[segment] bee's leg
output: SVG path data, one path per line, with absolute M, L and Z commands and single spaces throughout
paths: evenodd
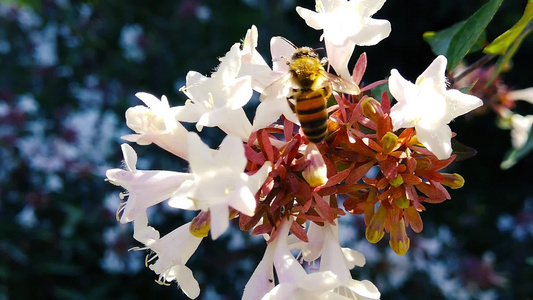
M 290 65 L 290 62 L 288 58 L 282 55 L 281 57 L 284 61 L 285 59 L 286 64 L 289 65 Z
M 327 57 L 323 57 L 320 61 L 320 63 L 323 67 L 324 66 L 328 63 L 328 59 Z

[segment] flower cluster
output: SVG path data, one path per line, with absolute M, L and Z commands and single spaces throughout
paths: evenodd
M 484 110 L 477 113 L 486 112 L 490 110 L 494 111 L 498 119 L 496 124 L 503 129 L 510 129 L 512 150 L 501 164 L 501 168 L 506 169 L 512 167 L 522 157 L 526 154 L 531 151 L 531 146 L 527 145 L 533 123 L 533 115 L 529 114 L 523 115 L 515 111 L 518 102 L 525 102 L 533 105 L 533 87 L 523 89 L 515 90 L 505 84 L 502 78 L 497 74 L 494 66 L 485 66 L 474 69 L 461 65 L 455 71 L 458 80 L 454 81 L 454 86 L 461 88 L 472 87 L 470 93 L 479 97 L 484 100 Z M 524 152 L 517 157 L 517 152 Z
M 189 162 L 190 173 L 136 169 L 137 155 L 131 146 L 122 144 L 126 169 L 107 170 L 108 181 L 127 189 L 119 195 L 125 200 L 118 209 L 117 216 L 121 223 L 134 222 L 134 238 L 153 252 L 145 262 L 157 274 L 162 284 L 175 280 L 189 298 L 196 298 L 200 292 L 199 285 L 186 263 L 209 232 L 214 240 L 225 232 L 231 219 L 237 218 L 241 229 L 267 238 L 267 246 L 264 256 L 245 287 L 243 299 L 377 299 L 381 296 L 373 282 L 353 280 L 349 269 L 366 264 L 362 253 L 340 246 L 338 218 L 346 213 L 364 214 L 368 241 L 375 243 L 382 239 L 386 231 L 390 233 L 390 246 L 399 255 L 405 254 L 409 248 L 406 226 L 419 233 L 423 226 L 419 213 L 425 209 L 423 203 L 438 203 L 451 198 L 445 187 L 460 188 L 465 182 L 460 175 L 439 172 L 456 159 L 451 144 L 452 132 L 448 124 L 454 118 L 480 106 L 482 100 L 455 90 L 447 90 L 445 75 L 446 58 L 440 55 L 419 77 L 414 84 L 401 77 L 397 70 L 392 70 L 388 82 L 391 94 L 398 102 L 392 108 L 388 94 L 374 95 L 371 89 L 387 82 L 381 81 L 363 86 L 361 82 L 367 64 L 366 55 L 361 55 L 352 73 L 348 72 L 348 62 L 356 45 L 373 45 L 390 35 L 389 21 L 370 18 L 386 1 L 359 1 L 331 0 L 316 2 L 316 12 L 298 7 L 297 11 L 313 29 L 322 29 L 328 61 L 342 79 L 360 86 L 361 94 L 334 93 L 334 101 L 328 108 L 327 135 L 323 143 L 311 143 L 299 127 L 300 121 L 287 99 L 298 88 L 297 83 L 287 83 L 275 93 L 264 93 L 290 73 L 288 63 L 295 49 L 289 41 L 278 36 L 271 39 L 272 68 L 256 50 L 258 35 L 254 25 L 241 43 L 235 43 L 221 60 L 215 72 L 208 77 L 192 71 L 187 74 L 186 85 L 182 90 L 189 99 L 184 106 L 171 107 L 165 96 L 160 99 L 146 93 L 136 94 L 146 105 L 130 108 L 126 113 L 127 125 L 136 133 L 123 136 L 125 140 L 142 145 L 154 144 Z M 161 237 L 156 229 L 148 225 L 147 208 L 168 200 L 170 207 L 200 212 L 190 222 Z M 227 134 L 217 150 L 209 148 L 196 133 L 187 131 L 181 122 L 194 122 L 199 132 L 205 127 L 218 127 Z M 264 94 L 251 123 L 247 118 L 242 107 L 249 102 L 254 91 Z M 319 261 L 318 270 L 307 270 L 299 263 Z M 294 249 L 299 250 L 301 261 L 290 252 Z M 320 88 L 337 86 L 326 81 Z

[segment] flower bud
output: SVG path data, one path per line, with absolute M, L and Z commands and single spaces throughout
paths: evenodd
M 189 229 L 192 235 L 202 238 L 207 236 L 209 232 L 210 228 L 210 211 L 201 211 L 191 222 Z M 229 210 L 229 218 L 230 220 L 236 217 L 238 213 L 238 211 L 230 207 Z
M 456 173 L 452 174 L 446 173 L 441 173 L 442 176 L 443 174 L 444 180 L 442 184 L 447 186 L 453 189 L 457 189 L 462 188 L 465 182 L 464 178 L 460 175 Z
M 398 142 L 398 138 L 395 134 L 391 132 L 387 132 L 381 139 L 381 143 L 383 150 L 382 150 L 384 154 L 388 154 L 392 152 L 396 147 Z
M 389 181 L 389 184 L 394 187 L 397 187 L 404 183 L 403 179 L 401 175 L 402 174 L 398 174 L 396 178 L 392 180 Z
M 366 237 L 369 242 L 373 243 L 377 243 L 382 239 L 384 235 L 384 231 L 385 221 L 387 216 L 387 212 L 384 207 L 380 205 L 375 213 L 372 218 L 366 229 Z
M 192 221 L 189 229 L 192 235 L 203 238 L 203 237 L 207 237 L 210 229 L 210 211 L 202 211 L 195 217 L 194 217 Z
M 361 104 L 363 115 L 372 121 L 373 123 L 378 124 L 378 121 L 384 113 L 379 102 L 373 98 L 369 97 L 364 100 Z
M 402 196 L 402 197 L 394 199 L 394 201 L 399 208 L 404 209 L 408 208 L 410 204 L 410 201 L 404 196 Z
M 304 178 L 308 183 L 312 187 L 316 187 L 324 184 L 328 181 L 327 174 L 327 167 L 321 154 L 318 149 L 316 145 L 311 143 L 307 147 L 305 153 L 306 159 L 310 162 L 308 166 L 303 170 L 302 174 Z
M 391 225 L 390 235 L 390 239 L 389 244 L 393 251 L 399 255 L 404 255 L 408 251 L 410 244 L 410 240 L 407 236 L 405 228 L 405 223 L 403 217 L 399 222 Z

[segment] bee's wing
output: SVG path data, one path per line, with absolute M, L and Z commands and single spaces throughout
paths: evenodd
M 292 75 L 291 73 L 286 73 L 281 77 L 277 79 L 272 83 L 262 90 L 260 97 L 260 101 L 264 101 L 265 99 L 270 97 L 275 98 L 287 97 L 293 84 Z
M 342 93 L 354 95 L 358 95 L 360 93 L 360 89 L 359 88 L 356 84 L 335 75 L 328 73 L 324 71 L 324 75 L 328 77 L 328 82 L 330 83 L 333 90 Z

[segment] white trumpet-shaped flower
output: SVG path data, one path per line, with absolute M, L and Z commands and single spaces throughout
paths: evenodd
M 218 127 L 228 134 L 239 136 L 242 140 L 247 140 L 251 132 L 251 125 L 242 107 L 249 101 L 253 93 L 250 75 L 239 76 L 242 54 L 240 48 L 240 43 L 235 43 L 225 57 L 221 58 L 221 62 L 217 70 L 209 78 L 197 72 L 191 71 L 187 74 L 186 81 L 186 85 L 182 90 L 189 99 L 186 101 L 185 106 L 180 107 L 176 117 L 181 121 L 188 122 L 197 122 L 196 127 L 200 132 L 204 126 L 211 127 Z
M 215 239 L 225 231 L 229 223 L 229 206 L 247 215 L 251 216 L 255 213 L 256 203 L 255 195 L 266 179 L 272 165 L 268 161 L 254 175 L 248 175 L 243 172 L 246 166 L 247 160 L 244 154 L 244 148 L 242 142 L 237 136 L 228 135 L 222 142 L 218 151 L 212 152 L 208 146 L 204 144 L 196 133 L 190 133 L 188 141 L 190 148 L 190 167 L 194 178 L 183 183 L 180 188 L 170 200 L 169 205 L 177 208 L 210 211 L 211 231 L 212 238 Z
M 255 88 L 258 92 L 262 93 L 261 102 L 257 108 L 252 130 L 255 131 L 264 128 L 277 121 L 281 115 L 285 116 L 288 120 L 299 125 L 299 121 L 295 113 L 290 107 L 287 101 L 287 97 L 290 92 L 290 85 L 281 83 L 275 81 L 288 72 L 289 68 L 285 59 L 290 59 L 295 50 L 296 50 L 292 44 L 282 37 L 272 37 L 270 45 L 273 65 L 273 69 L 256 66 L 249 71 L 254 75 Z M 267 87 L 269 92 L 264 91 Z
M 141 92 L 135 95 L 147 105 L 145 106 L 140 105 L 130 108 L 126 111 L 126 122 L 128 127 L 137 133 L 135 134 L 129 134 L 122 137 L 124 139 L 131 142 L 135 142 L 140 145 L 148 145 L 153 143 L 165 150 L 187 160 L 187 131 L 176 119 L 175 115 L 178 111 L 177 108 L 171 108 L 166 97 L 162 96 L 161 100 L 150 94 Z
M 265 252 L 262 259 L 254 271 L 246 285 L 244 289 L 242 300 L 251 300 L 260 299 L 275 287 L 273 269 L 274 253 L 276 246 L 279 241 L 277 239 L 267 245 Z
M 160 235 L 158 231 L 152 227 L 148 225 L 148 217 L 146 211 L 141 213 L 137 216 L 133 222 L 134 224 L 134 233 L 133 235 L 134 239 L 142 243 L 147 246 L 148 246 L 160 239 Z
M 334 290 L 339 286 L 340 282 L 335 274 L 329 271 L 307 274 L 305 270 L 295 258 L 290 251 L 288 243 L 288 235 L 290 227 L 293 221 L 291 219 L 283 222 L 277 236 L 273 242 L 271 242 L 267 248 L 267 253 L 270 249 L 274 249 L 273 254 L 271 251 L 268 258 L 274 265 L 279 283 L 260 299 L 265 300 L 282 300 L 287 299 L 306 300 L 336 299 Z M 251 289 L 252 277 L 246 288 Z
M 125 169 L 111 169 L 106 172 L 107 179 L 112 183 L 124 187 L 128 192 L 125 194 L 121 194 L 122 197 L 127 196 L 127 200 L 119 208 L 117 215 L 121 212 L 120 223 L 126 223 L 135 220 L 136 217 L 145 213 L 147 208 L 157 204 L 171 197 L 180 187 L 182 183 L 193 178 L 193 174 L 168 171 L 157 171 L 149 170 L 145 171 L 136 169 L 137 155 L 131 146 L 127 144 L 122 144 L 121 146 L 124 157 L 125 165 Z
M 252 79 L 252 88 L 256 90 L 264 86 L 268 80 L 269 75 L 272 71 L 261 55 L 256 49 L 258 45 L 258 32 L 255 25 L 248 30 L 241 44 L 241 49 L 240 53 L 241 57 L 241 66 L 237 77 L 249 75 Z
M 529 87 L 529 88 L 519 90 L 515 90 L 508 92 L 505 96 L 508 100 L 517 101 L 515 100 L 520 100 L 528 102 L 532 104 L 533 104 L 533 87 Z
M 147 245 L 155 254 L 147 258 L 147 263 L 150 269 L 159 275 L 159 283 L 163 284 L 175 280 L 187 297 L 194 299 L 199 296 L 200 290 L 198 282 L 194 277 L 192 271 L 185 265 L 189 259 L 198 247 L 202 239 L 191 234 L 189 228 L 191 223 L 187 223 L 177 228 L 151 244 Z
M 457 90 L 447 90 L 445 74 L 447 62 L 447 58 L 441 55 L 437 57 L 423 73 L 419 76 L 414 84 L 403 78 L 396 69 L 391 70 L 391 75 L 389 79 L 389 90 L 398 103 L 393 106 L 390 114 L 394 129 L 414 127 L 419 141 L 439 159 L 446 159 L 452 154 L 451 142 L 452 132 L 448 124 L 456 117 L 464 114 L 482 105 L 483 101 L 474 96 L 465 94 Z
M 380 293 L 375 285 L 371 282 L 367 280 L 354 280 L 351 275 L 349 270 L 356 266 L 362 267 L 365 263 L 365 258 L 360 252 L 347 248 L 341 248 L 338 237 L 338 226 L 333 226 L 329 224 L 324 224 L 323 229 L 324 241 L 320 263 L 320 271 L 325 272 L 329 271 L 336 275 L 340 283 L 334 292 L 348 299 L 380 299 Z
M 296 10 L 301 17 L 306 21 L 307 25 L 316 30 L 324 30 L 321 39 L 325 40 L 329 63 L 342 78 L 352 80 L 347 65 L 356 45 L 367 46 L 374 45 L 388 36 L 391 31 L 391 26 L 389 21 L 370 18 L 384 5 L 385 0 L 317 0 L 315 7 L 316 12 L 298 6 Z
M 295 236 L 289 236 L 289 247 L 292 249 L 300 249 L 300 254 L 302 259 L 307 262 L 314 262 L 320 257 L 324 241 L 324 232 L 322 227 L 313 222 L 309 222 L 307 229 L 308 242 L 304 242 L 299 239 Z
M 517 114 L 513 114 L 511 118 L 511 135 L 513 148 L 518 149 L 523 147 L 526 143 L 533 125 L 533 115 L 524 116 Z

